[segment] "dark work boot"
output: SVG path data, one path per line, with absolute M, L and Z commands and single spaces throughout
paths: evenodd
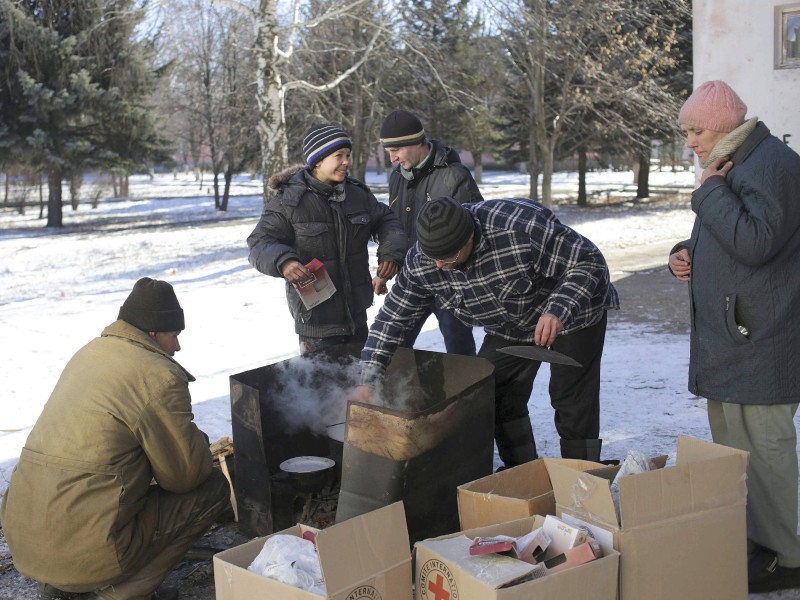
M 39 600 L 80 600 L 92 598 L 94 597 L 93 593 L 83 593 L 67 592 L 45 583 L 38 583 L 38 596 Z
M 495 425 L 495 439 L 498 449 L 498 453 L 505 467 L 512 467 L 538 458 L 531 424 L 529 416 L 526 416 Z
M 179 596 L 179 593 L 177 588 L 169 586 L 162 584 L 157 589 L 152 596 L 152 600 L 178 600 Z
M 574 440 L 560 439 L 561 449 L 561 454 L 562 458 L 566 458 L 586 460 L 596 462 L 600 462 L 601 449 L 602 445 L 602 439 L 596 439 Z

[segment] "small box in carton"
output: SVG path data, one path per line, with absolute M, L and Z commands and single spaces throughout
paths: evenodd
M 353 598 L 379 598 L 383 600 L 411 600 L 413 592 L 410 545 L 402 501 L 342 522 L 316 533 L 316 543 L 328 600 L 347 600 Z M 263 576 L 247 569 L 271 536 L 265 536 L 220 553 L 213 558 L 216 600 L 252 600 L 256 598 L 269 598 L 273 600 L 320 600 L 320 596 Z M 301 536 L 312 528 L 298 525 L 278 533 Z
M 458 509 L 461 529 L 470 529 L 536 515 L 555 514 L 555 502 L 553 492 L 546 465 L 550 461 L 564 464 L 581 471 L 602 468 L 602 463 L 573 459 L 539 459 L 501 471 L 462 485 L 457 488 Z
M 565 520 L 571 516 L 588 523 L 593 532 L 598 528 L 607 529 L 615 547 L 620 553 L 620 600 L 707 600 L 711 598 L 734 600 L 747 598 L 746 538 L 745 509 L 748 453 L 685 436 L 679 436 L 675 465 L 625 477 L 619 479 L 619 518 L 613 501 L 610 478 L 583 472 L 558 464 L 548 465 L 558 512 Z
M 601 558 L 557 573 L 549 574 L 541 578 L 513 583 L 536 569 L 533 565 L 507 557 L 498 557 L 498 561 L 506 561 L 500 568 L 476 569 L 475 557 L 469 557 L 468 548 L 474 538 L 501 535 L 520 537 L 543 525 L 545 517 L 533 516 L 525 518 L 425 540 L 415 543 L 415 578 L 416 600 L 441 600 L 445 598 L 464 600 L 540 600 L 556 598 L 567 600 L 616 600 L 619 554 L 613 549 Z M 443 549 L 441 553 L 436 550 L 437 545 Z

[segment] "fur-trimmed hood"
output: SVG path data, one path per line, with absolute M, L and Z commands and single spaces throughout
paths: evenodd
M 268 182 L 268 189 L 277 190 L 286 185 L 295 174 L 302 169 L 307 167 L 303 164 L 299 163 L 288 167 L 285 169 L 269 177 Z

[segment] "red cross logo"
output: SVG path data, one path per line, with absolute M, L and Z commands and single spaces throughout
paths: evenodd
M 443 576 L 438 572 L 436 575 L 436 580 L 435 584 L 429 580 L 428 583 L 428 590 L 434 594 L 435 600 L 450 600 L 450 595 L 448 591 L 446 591 L 443 584 L 444 582 Z

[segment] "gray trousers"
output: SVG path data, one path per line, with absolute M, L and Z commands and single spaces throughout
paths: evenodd
M 800 539 L 797 534 L 798 520 L 798 466 L 796 429 L 793 419 L 799 404 L 745 405 L 708 400 L 708 414 L 713 442 L 750 452 L 750 457 L 747 475 L 747 524 L 748 538 L 755 543 L 776 551 L 779 565 L 790 568 L 800 567 Z

